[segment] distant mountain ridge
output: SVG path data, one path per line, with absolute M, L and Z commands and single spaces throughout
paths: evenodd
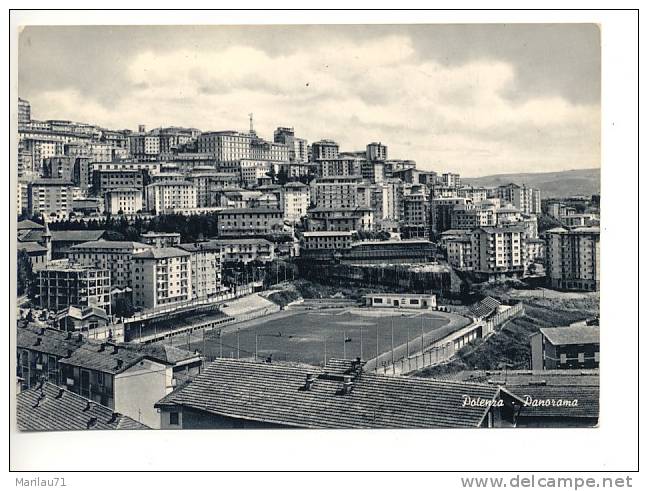
M 504 185 L 512 182 L 520 185 L 524 184 L 540 190 L 542 198 L 569 197 L 567 196 L 600 194 L 600 168 L 595 169 L 580 169 L 556 172 L 536 173 L 517 173 L 492 175 L 475 178 L 461 178 L 462 183 L 478 186 L 495 186 Z

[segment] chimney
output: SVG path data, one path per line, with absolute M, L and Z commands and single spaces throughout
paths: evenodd
M 97 419 L 96 417 L 92 417 L 88 420 L 87 425 L 87 429 L 89 429 L 96 425 L 97 421 Z
M 106 343 L 101 343 L 98 351 L 101 352 L 105 351 L 106 345 Z
M 113 353 L 111 354 L 117 354 L 118 352 L 118 347 L 119 346 L 115 345 L 113 347 Z
M 351 375 L 344 375 L 344 379 L 343 383 L 342 392 L 345 395 L 350 393 L 353 385 L 352 379 Z
M 310 390 L 315 381 L 315 375 L 311 373 L 308 373 L 306 376 L 306 381 L 304 386 L 304 390 Z
M 82 410 L 85 412 L 89 411 L 91 407 L 91 402 L 88 400 L 86 403 L 86 405 L 84 409 Z
M 122 359 L 118 359 L 117 362 L 117 369 L 121 369 L 123 365 L 123 361 Z
M 46 328 L 42 327 L 40 329 L 40 334 L 41 336 L 45 334 L 45 329 Z
M 119 413 L 117 412 L 113 412 L 109 421 L 107 422 L 110 424 L 114 423 L 117 419 L 119 415 Z
M 66 358 L 70 358 L 72 356 L 73 352 L 73 350 L 69 349 L 68 348 Z
M 66 339 L 69 340 L 72 338 L 72 332 L 70 331 L 68 331 L 66 335 Z
M 64 393 L 64 389 L 62 388 L 60 388 L 58 393 L 55 397 L 56 399 L 60 399 L 62 398 Z
M 42 339 L 41 337 L 37 337 L 36 342 L 35 340 L 34 346 L 38 346 L 41 345 Z
M 83 340 L 83 336 L 82 333 L 79 333 L 77 337 L 77 341 L 81 342 Z

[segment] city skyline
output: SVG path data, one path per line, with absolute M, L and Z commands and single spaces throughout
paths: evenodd
M 509 172 L 543 172 L 600 167 L 600 34 L 596 25 L 514 25 L 288 26 L 27 27 L 21 32 L 19 54 L 19 95 L 31 101 L 34 119 L 67 119 L 99 124 L 113 129 L 178 125 L 196 127 L 204 131 L 229 129 L 246 131 L 249 112 L 255 113 L 255 130 L 268 139 L 276 126 L 295 126 L 297 136 L 313 141 L 328 137 L 337 141 L 343 150 L 358 150 L 371 141 L 381 141 L 390 147 L 390 157 L 416 160 L 420 169 L 446 169 L 468 177 Z M 68 69 L 73 61 L 85 69 L 81 72 Z

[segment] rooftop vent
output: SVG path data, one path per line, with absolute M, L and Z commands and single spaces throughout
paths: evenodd
M 118 352 L 118 347 L 119 346 L 115 345 L 113 347 L 113 354 L 117 354 Z
M 56 399 L 60 399 L 62 398 L 65 391 L 63 388 L 60 388 L 57 395 L 55 397 Z
M 109 419 L 108 423 L 110 424 L 115 423 L 120 414 L 117 412 L 113 412 L 110 419 Z
M 342 390 L 342 394 L 345 395 L 350 393 L 353 386 L 352 378 L 351 375 L 344 375 Z
M 314 374 L 310 373 L 309 372 L 306 376 L 306 382 L 305 380 L 304 390 L 310 390 L 310 389 L 314 383 L 316 378 Z
M 41 345 L 42 339 L 41 337 L 37 337 L 36 342 L 35 340 L 34 346 L 38 346 Z
M 46 328 L 42 327 L 40 329 L 40 335 L 44 335 L 45 333 L 45 329 Z
M 121 369 L 123 365 L 123 361 L 122 359 L 118 359 L 117 362 L 117 369 Z
M 106 345 L 106 343 L 101 343 L 99 347 L 98 351 L 101 352 L 105 351 Z
M 86 405 L 83 410 L 85 412 L 89 411 L 91 408 L 91 402 L 88 400 L 86 403 Z
M 87 425 L 87 429 L 89 429 L 96 425 L 97 423 L 97 419 L 96 417 L 92 417 L 88 420 Z

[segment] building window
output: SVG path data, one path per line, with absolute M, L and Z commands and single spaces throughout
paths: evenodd
M 177 412 L 170 412 L 169 417 L 169 424 L 175 426 L 179 425 L 179 413 Z

